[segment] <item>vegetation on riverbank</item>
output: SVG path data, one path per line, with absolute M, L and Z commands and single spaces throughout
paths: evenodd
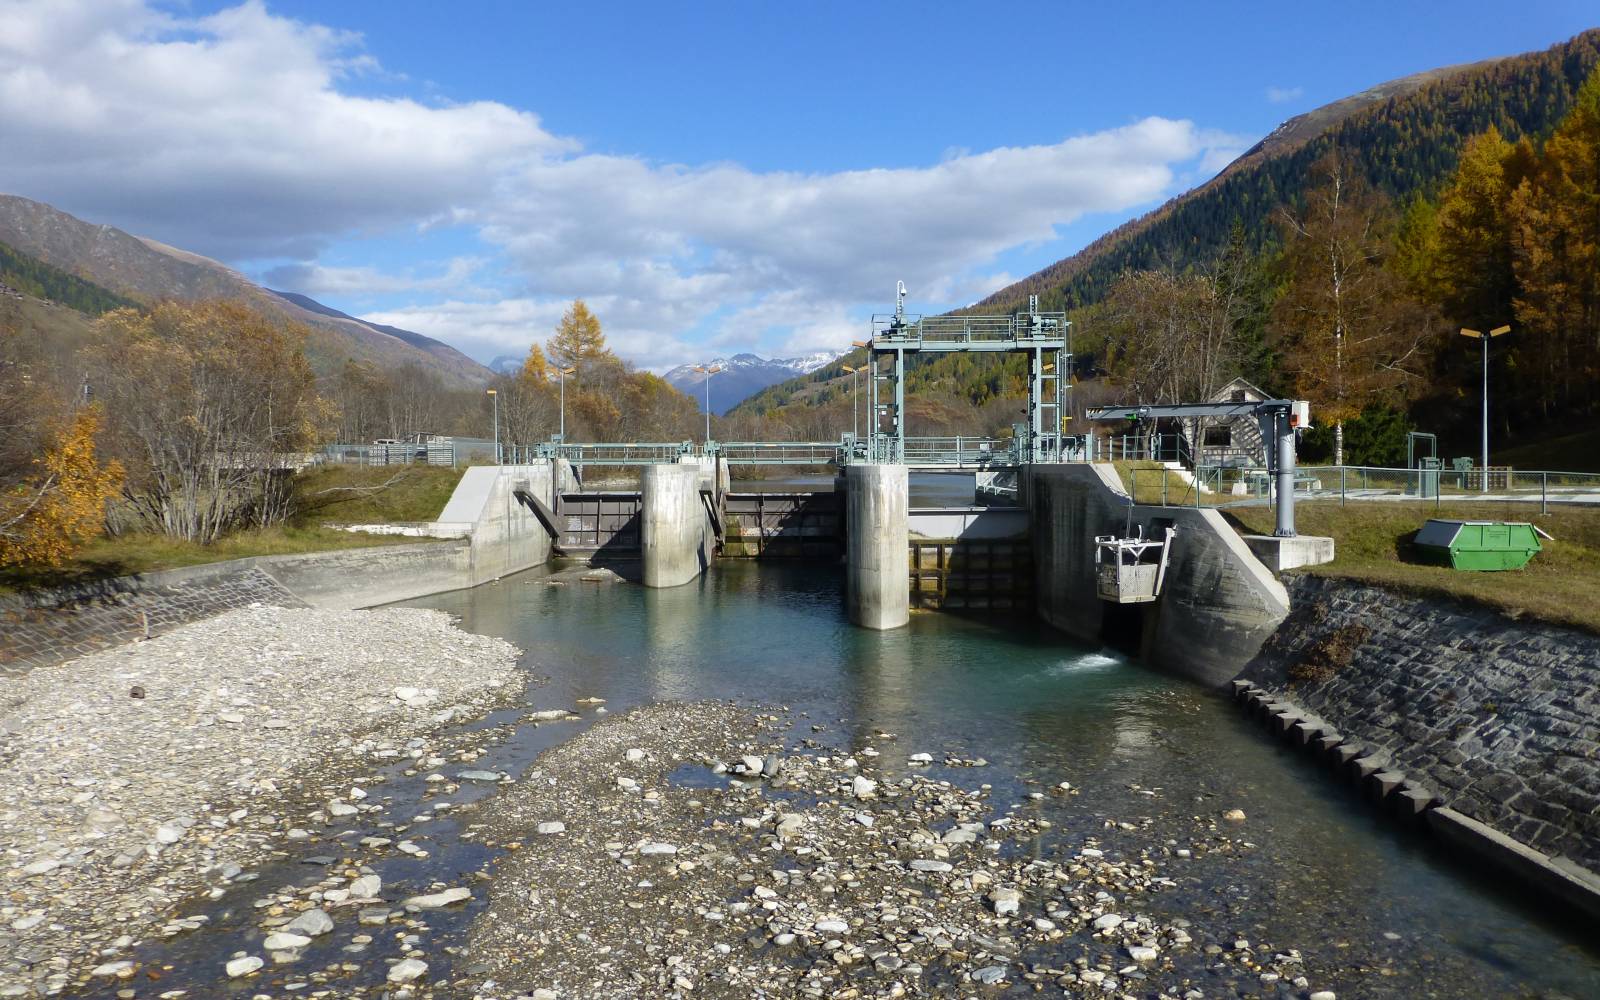
M 1299 534 L 1327 536 L 1336 540 L 1336 559 L 1330 564 L 1293 571 L 1352 580 L 1414 594 L 1464 599 L 1495 608 L 1514 616 L 1525 616 L 1600 633 L 1600 606 L 1594 599 L 1600 591 L 1600 512 L 1583 508 L 1555 508 L 1543 515 L 1532 505 L 1447 503 L 1436 509 L 1432 503 L 1401 503 L 1372 501 L 1339 506 L 1337 502 L 1300 503 L 1295 510 Z M 1530 521 L 1554 537 L 1523 571 L 1470 572 L 1419 563 L 1411 550 L 1411 538 L 1427 519 L 1435 517 L 1487 520 Z M 1273 527 L 1273 510 L 1265 506 L 1229 509 L 1224 515 L 1246 534 L 1270 534 Z
M 426 539 L 353 533 L 322 526 L 326 523 L 366 523 L 424 521 L 435 520 L 465 470 L 419 466 L 383 467 L 331 466 L 309 470 L 295 477 L 296 512 L 287 524 L 233 532 L 208 545 L 145 532 L 136 532 L 96 538 L 59 566 L 14 566 L 0 569 L 0 592 L 55 586 L 257 556 L 292 554 L 378 545 L 415 543 Z

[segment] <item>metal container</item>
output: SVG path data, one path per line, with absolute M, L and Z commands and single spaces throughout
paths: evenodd
M 1460 570 L 1493 571 L 1523 568 L 1542 547 L 1537 533 L 1531 523 L 1429 519 L 1415 536 L 1414 545 L 1424 561 Z

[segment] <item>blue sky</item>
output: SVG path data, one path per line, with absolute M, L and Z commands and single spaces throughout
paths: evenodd
M 370 2 L 154 3 L 143 0 L 0 0 L 0 119 L 11 123 L 0 188 L 224 260 L 256 278 L 310 294 L 332 306 L 439 337 L 482 359 L 525 352 L 576 295 L 591 301 L 622 354 L 653 369 L 744 349 L 777 356 L 843 346 L 904 278 L 914 307 L 929 312 L 963 304 L 1073 252 L 1102 232 L 1201 180 L 1287 117 L 1409 72 L 1546 47 L 1600 22 L 1592 2 L 1343 5 L 824 3 L 579 4 Z

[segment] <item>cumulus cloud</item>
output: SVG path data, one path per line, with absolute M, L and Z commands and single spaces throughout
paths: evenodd
M 1189 122 L 1155 117 L 1049 144 L 974 151 L 954 146 L 926 166 L 817 173 L 751 170 L 737 163 L 681 164 L 585 151 L 579 142 L 547 132 L 533 112 L 489 101 L 455 104 L 355 93 L 355 82 L 399 86 L 357 36 L 275 15 L 259 0 L 196 19 L 165 13 L 139 0 L 0 0 L 0 120 L 6 121 L 6 155 L 0 158 L 0 187 L 228 261 L 289 260 L 266 279 L 310 294 L 403 296 L 412 302 L 368 317 L 442 338 L 480 357 L 517 352 L 547 334 L 569 299 L 587 298 L 622 354 L 656 369 L 724 344 L 795 352 L 848 343 L 871 308 L 889 302 L 896 279 L 905 279 L 920 302 L 967 302 L 1005 283 L 994 262 L 1001 252 L 1051 242 L 1061 227 L 1092 213 L 1120 212 L 1165 197 L 1198 172 L 1212 172 L 1244 143 Z M 318 260 L 329 243 L 408 231 L 424 247 L 431 227 L 471 227 L 495 260 L 453 258 L 427 269 L 391 272 Z M 480 288 L 480 267 L 503 277 Z
M 1289 103 L 1300 99 L 1304 94 L 1304 88 L 1300 86 L 1286 87 L 1269 86 L 1266 91 L 1266 95 L 1268 102 L 1276 104 Z

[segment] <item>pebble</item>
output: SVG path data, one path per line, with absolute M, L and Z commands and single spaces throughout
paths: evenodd
M 407 958 L 390 967 L 386 977 L 389 982 L 400 984 L 412 982 L 427 974 L 428 965 L 419 959 Z
M 567 830 L 564 822 L 558 821 L 545 821 L 537 824 L 536 828 L 536 832 L 541 835 L 553 835 L 563 833 Z
M 440 909 L 470 899 L 472 895 L 471 891 L 464 887 L 452 887 L 439 892 L 412 896 L 403 900 L 402 906 L 420 910 L 431 910 Z
M 263 947 L 269 951 L 282 951 L 303 948 L 311 943 L 311 937 L 300 934 L 282 931 L 278 931 L 266 936 L 263 942 Z
M 878 786 L 877 782 L 864 776 L 856 775 L 852 780 L 852 794 L 859 799 L 865 799 L 873 797 Z
M 315 937 L 331 932 L 334 928 L 334 921 L 323 909 L 313 908 L 300 914 L 282 928 L 285 932 Z
M 261 969 L 265 965 L 264 960 L 256 956 L 247 956 L 229 960 L 225 965 L 226 975 L 231 978 L 237 978 L 249 975 Z

